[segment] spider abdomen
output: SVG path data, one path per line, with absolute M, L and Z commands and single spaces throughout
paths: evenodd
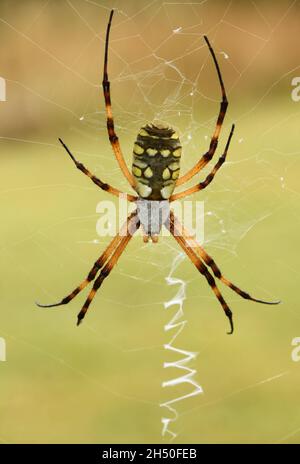
M 141 198 L 151 200 L 165 200 L 169 199 L 173 192 L 177 178 L 179 178 L 181 150 L 181 146 L 178 134 L 174 129 L 166 125 L 152 123 L 142 127 L 139 132 L 133 150 L 133 161 L 132 172 L 134 177 L 136 190 Z

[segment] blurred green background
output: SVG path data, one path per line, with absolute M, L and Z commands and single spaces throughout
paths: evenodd
M 37 309 L 34 302 L 56 302 L 74 288 L 85 276 L 110 239 L 96 236 L 97 204 L 102 200 L 115 200 L 97 188 L 74 167 L 56 140 L 60 135 L 79 159 L 103 180 L 130 191 L 119 170 L 107 138 L 101 88 L 104 35 L 110 8 L 116 9 L 112 30 L 109 67 L 115 120 L 127 162 L 131 164 L 132 145 L 140 126 L 158 116 L 179 129 L 184 148 L 182 172 L 192 166 L 207 148 L 219 107 L 220 92 L 214 67 L 201 35 L 207 34 L 212 41 L 220 63 L 230 103 L 219 145 L 221 151 L 232 122 L 237 125 L 227 162 L 208 189 L 191 199 L 205 200 L 205 246 L 228 278 L 257 297 L 283 300 L 279 307 L 264 306 L 243 300 L 219 284 L 234 313 L 236 330 L 233 336 L 226 336 L 227 323 L 208 285 L 186 258 L 173 274 L 187 282 L 187 297 L 184 303 L 186 326 L 173 345 L 199 354 L 188 366 L 197 370 L 195 378 L 205 393 L 178 403 L 179 418 L 169 428 L 178 435 L 174 443 L 300 443 L 299 385 L 300 363 L 291 361 L 292 339 L 300 336 L 299 287 L 299 104 L 291 99 L 292 79 L 299 74 L 299 1 L 220 1 L 192 2 L 69 0 L 19 1 L 0 2 L 1 54 L 1 76 L 7 80 L 7 101 L 1 103 L 1 228 L 0 335 L 7 343 L 7 362 L 0 362 L 0 441 L 4 443 L 149 443 L 169 441 L 161 436 L 161 418 L 169 415 L 158 404 L 192 391 L 189 386 L 162 388 L 161 383 L 180 374 L 162 367 L 164 362 L 177 359 L 163 348 L 173 335 L 163 329 L 178 308 L 164 309 L 163 303 L 175 296 L 178 286 L 168 286 L 165 280 L 180 249 L 172 238 L 164 238 L 156 245 L 144 245 L 140 237 L 133 239 L 120 261 L 95 298 L 83 325 L 76 328 L 76 316 L 87 295 L 85 291 L 68 306 L 49 311 Z

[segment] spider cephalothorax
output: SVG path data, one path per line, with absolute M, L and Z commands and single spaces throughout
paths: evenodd
M 178 134 L 174 129 L 163 123 L 154 123 L 143 126 L 139 132 L 133 148 L 133 162 L 132 171 L 135 181 L 135 188 L 140 197 L 149 200 L 164 200 L 169 199 L 174 190 L 176 181 L 179 176 L 180 167 L 181 147 Z
M 157 243 L 158 241 L 158 237 L 161 231 L 162 226 L 169 227 L 170 215 L 170 206 L 169 201 L 165 200 L 161 201 L 153 200 L 155 201 L 140 198 L 136 201 L 137 207 L 137 219 L 140 223 L 143 233 L 143 240 L 147 243 L 151 237 L 152 242 Z
M 204 189 L 211 183 L 215 175 L 225 161 L 235 126 L 233 125 L 229 134 L 224 151 L 205 179 L 194 186 L 177 193 L 173 193 L 174 188 L 184 184 L 201 171 L 213 157 L 217 148 L 218 140 L 228 105 L 224 84 L 216 57 L 207 37 L 204 37 L 212 57 L 217 73 L 222 95 L 218 117 L 208 150 L 202 156 L 195 166 L 179 178 L 181 147 L 177 132 L 166 124 L 153 122 L 142 127 L 139 132 L 133 150 L 133 159 L 132 174 L 129 170 L 123 156 L 118 138 L 115 131 L 111 105 L 110 88 L 107 69 L 109 36 L 113 14 L 111 10 L 106 35 L 103 80 L 103 88 L 107 118 L 107 127 L 109 139 L 120 168 L 131 186 L 139 196 L 127 194 L 128 201 L 136 203 L 137 209 L 127 217 L 127 221 L 102 254 L 96 261 L 85 280 L 57 304 L 45 305 L 37 304 L 42 307 L 51 307 L 63 305 L 68 303 L 91 282 L 95 282 L 78 316 L 78 324 L 82 321 L 97 291 L 118 260 L 135 232 L 142 226 L 144 234 L 144 240 L 148 242 L 149 236 L 155 243 L 163 225 L 168 229 L 199 272 L 204 276 L 222 307 L 230 323 L 230 333 L 233 332 L 232 313 L 216 284 L 214 276 L 242 297 L 246 299 L 265 304 L 276 304 L 280 302 L 270 302 L 254 298 L 224 277 L 214 261 L 178 220 L 170 208 L 171 202 Z M 116 196 L 124 194 L 119 190 L 102 181 L 88 170 L 82 163 L 78 162 L 63 141 L 59 140 L 79 170 L 89 177 L 95 184 L 103 190 Z

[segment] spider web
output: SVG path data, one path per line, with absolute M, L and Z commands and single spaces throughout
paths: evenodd
M 14 47 L 20 47 L 26 58 L 4 76 L 7 86 L 7 101 L 2 103 L 2 111 L 12 111 L 4 124 L 2 142 L 12 156 L 3 163 L 12 172 L 24 165 L 24 174 L 17 173 L 18 184 L 3 183 L 4 217 L 11 221 L 11 209 L 17 208 L 18 218 L 13 217 L 14 231 L 5 224 L 1 254 L 7 265 L 3 303 L 13 309 L 4 319 L 0 334 L 7 342 L 6 376 L 2 394 L 10 414 L 15 396 L 24 412 L 33 405 L 43 405 L 33 418 L 27 432 L 17 423 L 11 424 L 6 414 L 0 434 L 2 442 L 29 441 L 159 442 L 161 420 L 165 420 L 162 440 L 179 437 L 180 442 L 269 441 L 299 441 L 299 422 L 293 403 L 300 368 L 289 361 L 290 340 L 299 334 L 299 313 L 294 299 L 289 300 L 284 317 L 263 307 L 256 308 L 221 289 L 237 317 L 239 333 L 232 339 L 225 338 L 226 321 L 204 280 L 188 262 L 172 239 L 163 237 L 157 245 L 145 244 L 136 236 L 97 295 L 82 327 L 74 331 L 75 318 L 87 294 L 74 299 L 71 307 L 53 312 L 34 312 L 33 300 L 56 302 L 83 279 L 109 240 L 96 234 L 97 202 L 108 198 L 74 170 L 54 140 L 60 135 L 79 159 L 101 179 L 129 192 L 128 187 L 120 172 L 107 139 L 101 79 L 105 31 L 110 9 L 115 9 L 110 41 L 109 72 L 116 129 L 127 161 L 130 165 L 133 142 L 140 127 L 153 119 L 162 119 L 178 129 L 183 147 L 181 173 L 192 167 L 207 149 L 219 109 L 220 93 L 216 72 L 202 37 L 206 33 L 212 42 L 220 64 L 230 104 L 215 157 L 220 155 L 233 121 L 237 127 L 227 162 L 201 198 L 205 203 L 205 246 L 231 280 L 269 300 L 295 289 L 297 266 L 288 247 L 287 258 L 272 252 L 282 234 L 288 237 L 281 221 L 299 221 L 296 211 L 299 188 L 294 174 L 298 167 L 296 140 L 297 105 L 291 101 L 289 82 L 300 71 L 293 52 L 280 64 L 284 51 L 274 51 L 279 33 L 294 32 L 294 19 L 299 12 L 298 1 L 284 1 L 275 7 L 271 2 L 249 2 L 247 19 L 236 1 L 194 2 L 67 0 L 59 3 L 49 0 L 32 3 L 27 13 L 20 6 L 15 14 L 10 7 L 1 13 L 0 24 Z M 170 379 L 163 363 L 171 363 L 171 378 L 178 379 L 178 355 L 163 349 L 172 343 L 185 353 L 196 390 L 205 394 L 189 396 L 189 385 L 162 388 Z M 176 313 L 162 310 L 177 295 L 183 311 L 179 334 L 164 331 Z M 176 404 L 175 415 L 166 417 L 159 406 L 178 398 L 186 398 Z M 18 111 L 17 96 L 24 104 L 24 116 L 11 123 Z M 282 425 L 271 429 L 266 413 Z M 85 432 L 72 426 L 72 422 L 86 424 Z M 277 110 L 285 86 L 283 112 Z M 286 404 L 286 414 L 271 400 Z M 16 281 L 21 282 L 20 293 L 14 291 Z M 22 395 L 15 385 L 16 378 L 23 388 Z M 258 421 L 261 438 L 252 425 Z M 46 25 L 53 36 L 43 34 Z M 290 275 L 285 281 L 279 269 Z M 29 391 L 33 382 L 36 398 Z M 269 105 L 268 120 L 263 111 Z M 247 418 L 244 423 L 238 407 Z M 255 403 L 254 413 L 247 409 Z M 268 72 L 267 58 L 273 72 Z

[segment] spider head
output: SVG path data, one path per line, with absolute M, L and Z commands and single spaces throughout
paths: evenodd
M 139 132 L 133 148 L 133 164 L 132 171 L 135 181 L 135 187 L 137 192 L 141 198 L 155 201 L 168 200 L 173 192 L 176 181 L 179 176 L 181 149 L 181 145 L 178 134 L 173 128 L 162 122 L 155 121 L 142 127 Z

